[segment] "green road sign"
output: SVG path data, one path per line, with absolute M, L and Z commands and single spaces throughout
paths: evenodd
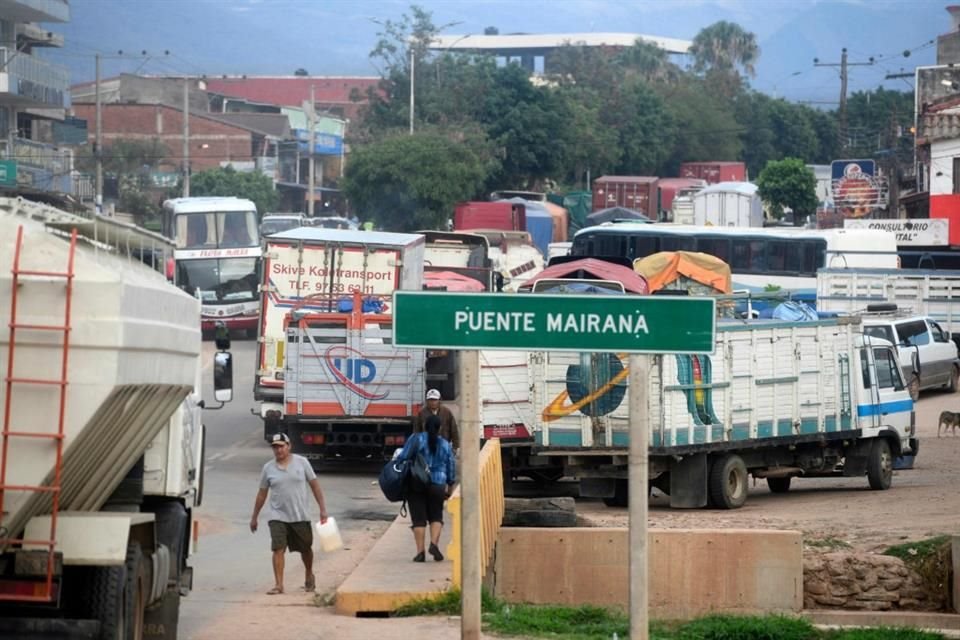
M 457 349 L 495 349 L 653 353 L 712 353 L 715 341 L 715 300 L 704 297 L 567 295 L 485 293 L 481 294 L 434 292 L 396 291 L 393 298 L 394 342 L 396 346 Z

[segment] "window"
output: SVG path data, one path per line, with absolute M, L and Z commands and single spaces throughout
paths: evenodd
M 732 258 L 730 266 L 734 271 L 738 271 L 742 273 L 766 273 L 765 249 L 763 241 L 758 239 L 740 238 L 735 238 L 732 243 Z
M 867 351 L 864 349 L 860 349 L 860 356 L 861 370 L 863 389 L 870 389 L 871 385 L 868 362 L 867 359 Z
M 729 263 L 730 259 L 730 241 L 728 238 L 708 237 L 700 237 L 697 243 L 697 251 L 711 255 Z
M 874 348 L 874 355 L 877 373 L 877 378 L 879 389 L 900 389 L 904 388 L 901 378 L 898 361 L 892 350 L 888 348 Z
M 659 252 L 659 239 L 656 235 L 638 234 L 630 237 L 630 257 L 634 259 L 646 257 Z
M 942 343 L 946 343 L 950 340 L 949 336 L 949 332 L 944 330 L 935 322 L 929 320 L 934 342 Z
M 925 345 L 930 343 L 930 335 L 926 323 L 922 320 L 915 320 L 897 324 L 896 328 L 900 343 L 904 343 L 908 346 L 916 346 Z
M 766 267 L 769 272 L 782 272 L 786 271 L 787 241 L 781 240 L 772 240 L 767 243 Z
M 863 333 L 868 336 L 885 340 L 895 344 L 896 342 L 893 333 L 892 328 L 888 326 L 863 326 Z
M 692 236 L 674 235 L 665 235 L 660 238 L 660 251 L 697 251 L 696 247 L 697 243 L 696 238 Z

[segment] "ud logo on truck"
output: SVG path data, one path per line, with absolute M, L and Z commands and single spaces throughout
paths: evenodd
M 363 398 L 370 400 L 381 400 L 389 396 L 389 391 L 381 394 L 370 393 L 363 387 L 375 380 L 377 373 L 376 364 L 358 351 L 348 347 L 337 345 L 329 348 L 325 353 L 325 362 L 328 369 L 337 381 L 352 392 Z

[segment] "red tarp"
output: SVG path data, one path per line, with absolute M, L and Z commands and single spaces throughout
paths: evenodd
M 448 291 L 465 292 L 484 292 L 484 285 L 476 279 L 453 272 L 447 271 L 440 271 L 436 272 L 424 272 L 424 289 L 439 289 L 444 288 Z
M 644 295 L 648 293 L 648 287 L 645 279 L 629 268 L 593 258 L 584 258 L 584 259 L 567 262 L 548 267 L 525 282 L 521 289 L 531 289 L 535 282 L 542 279 L 557 279 L 570 278 L 610 280 L 622 283 L 626 292 Z

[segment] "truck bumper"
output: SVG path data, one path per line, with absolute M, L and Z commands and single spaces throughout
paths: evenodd
M 313 461 L 336 460 L 388 460 L 396 449 L 403 446 L 412 431 L 412 422 L 372 422 L 316 423 L 288 421 L 281 425 L 280 430 L 285 430 L 291 440 L 291 451 Z
M 258 316 L 236 316 L 219 318 L 215 317 L 205 316 L 201 318 L 201 331 L 214 331 L 218 323 L 222 323 L 230 330 L 234 330 L 238 331 L 243 330 L 256 330 L 258 325 Z

